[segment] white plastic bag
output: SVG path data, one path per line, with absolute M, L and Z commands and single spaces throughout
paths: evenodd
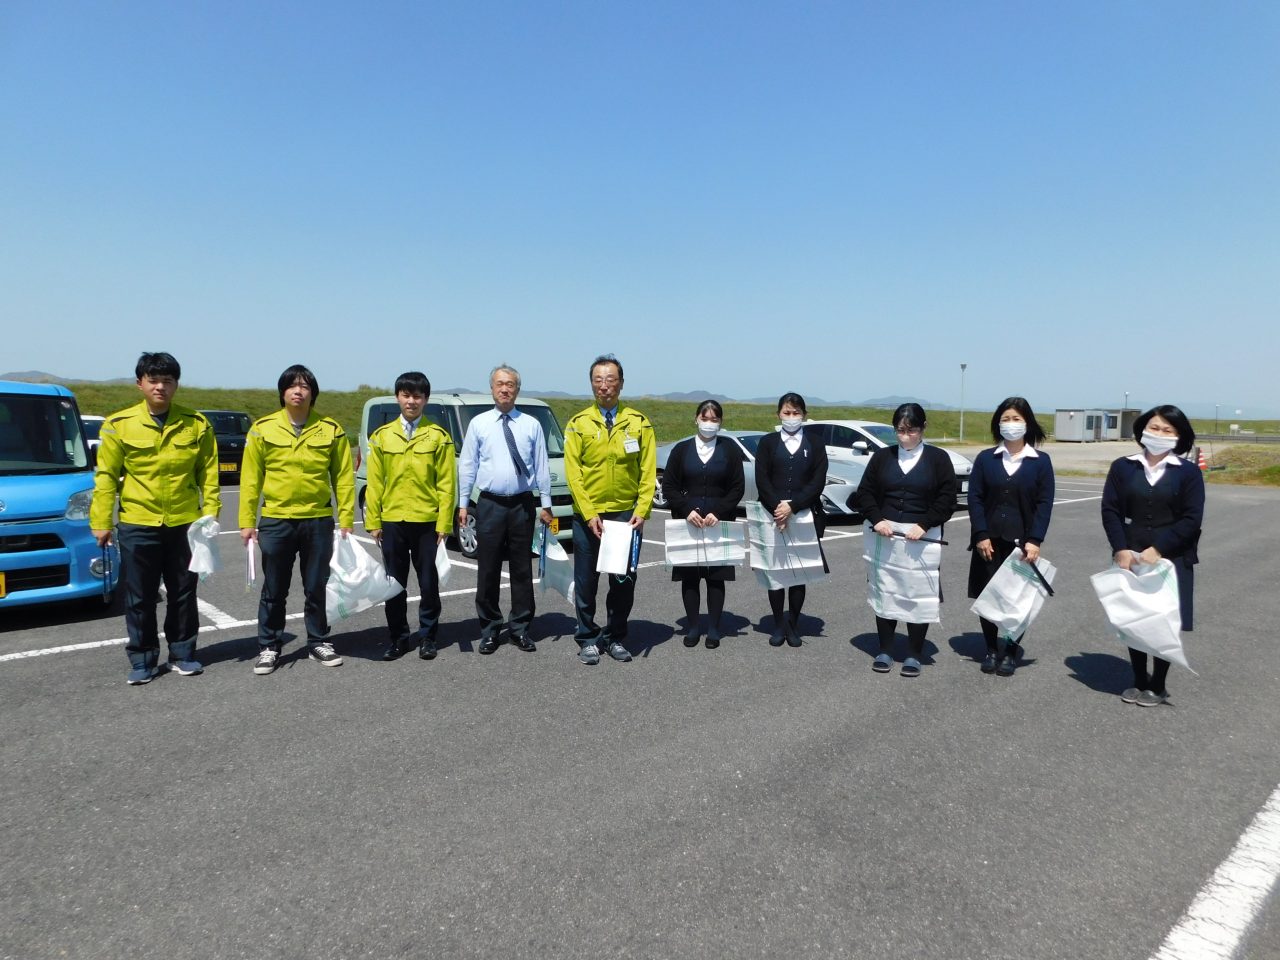
M 603 529 L 596 568 L 598 572 L 623 576 L 627 575 L 630 571 L 633 543 L 633 529 L 627 521 L 602 520 Z
M 1021 638 L 1039 613 L 1048 594 L 1030 564 L 1018 549 L 1007 557 L 972 606 L 972 611 L 997 626 L 1003 639 L 1015 642 Z M 1040 558 L 1035 565 L 1047 583 L 1052 584 L 1057 569 L 1046 560 Z
M 1171 561 L 1162 558 L 1154 564 L 1135 564 L 1130 572 L 1116 565 L 1091 577 L 1091 581 L 1106 614 L 1108 631 L 1127 646 L 1191 669 L 1185 657 L 1180 636 L 1181 624 L 1180 598 L 1175 570 Z
M 811 510 L 803 510 L 789 517 L 785 530 L 780 530 L 776 525 L 771 514 L 759 502 L 750 501 L 746 503 L 747 515 L 747 527 L 751 550 L 751 565 L 761 586 L 770 590 L 823 581 L 827 577 L 815 524 Z
M 381 563 L 370 555 L 351 538 L 342 538 L 340 531 L 335 531 L 333 552 L 330 564 L 330 574 L 326 589 L 326 611 L 330 623 L 345 619 L 385 601 L 403 591 L 403 587 L 393 578 L 389 577 Z
M 546 536 L 546 561 L 539 582 L 540 592 L 544 594 L 550 591 L 559 592 L 571 605 L 574 600 L 574 564 L 558 540 L 548 532 Z M 536 533 L 532 551 L 539 554 L 541 547 L 540 534 Z
M 667 520 L 665 526 L 666 563 L 667 568 L 689 566 L 742 566 L 746 558 L 746 525 L 736 521 L 721 521 L 709 527 L 698 527 L 686 520 Z
M 204 516 L 192 522 L 188 528 L 188 539 L 191 556 L 188 569 L 198 574 L 201 582 L 206 581 L 210 575 L 221 570 L 222 565 L 218 540 L 220 526 L 216 518 L 211 516 Z
M 941 544 L 879 536 L 870 523 L 864 521 L 864 558 L 867 568 L 868 602 L 878 617 L 910 623 L 940 623 L 940 574 Z M 889 521 L 895 532 L 904 533 L 916 525 Z M 933 540 L 941 540 L 941 527 L 936 527 L 926 531 L 926 538 Z
M 438 581 L 438 586 L 442 587 L 446 585 L 450 578 L 452 566 L 449 560 L 445 544 L 442 542 L 437 544 L 435 556 L 435 565 Z

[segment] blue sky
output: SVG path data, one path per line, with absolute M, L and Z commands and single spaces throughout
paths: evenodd
M 980 407 L 1021 392 L 1036 406 L 1176 402 L 1275 412 L 1280 318 L 1280 7 L 1272 3 L 494 4 L 299 3 L 55 4 L 9 0 L 0 6 L 0 368 L 100 379 L 129 374 L 141 349 L 170 349 L 183 362 L 186 383 L 215 386 L 269 386 L 286 364 L 305 361 L 330 389 L 389 383 L 404 368 L 422 368 L 438 386 L 481 385 L 494 362 L 516 364 L 529 388 L 585 392 L 589 359 L 608 350 L 624 359 L 631 394 L 704 389 L 744 398 L 793 390 L 852 400 L 897 393 L 957 404 L 960 362 L 968 362 L 967 403 Z

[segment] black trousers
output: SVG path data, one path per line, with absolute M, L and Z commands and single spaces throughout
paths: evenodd
M 417 571 L 420 594 L 418 631 L 413 640 L 414 645 L 436 636 L 442 608 L 439 592 L 438 574 L 435 567 L 438 534 L 435 521 L 417 522 L 383 522 L 381 547 L 387 572 L 406 589 L 385 602 L 386 618 L 391 642 L 406 645 L 410 637 L 407 615 L 407 586 L 410 563 Z
M 189 524 L 151 527 L 120 522 L 116 537 L 120 552 L 125 591 L 127 641 L 126 652 L 133 667 L 153 667 L 158 663 L 159 645 L 156 608 L 162 579 L 167 593 L 164 630 L 171 660 L 188 660 L 194 657 L 199 628 L 197 604 L 197 575 L 187 570 L 191 557 L 187 533 Z
M 607 621 L 603 631 L 594 621 L 599 575 L 596 568 L 600 546 L 600 540 L 581 517 L 575 514 L 573 522 L 575 598 L 577 621 L 575 637 L 580 643 L 595 643 L 603 638 L 605 642 L 620 641 L 627 636 L 629 615 L 633 605 L 637 571 L 624 576 L 609 574 L 606 602 Z M 599 515 L 602 520 L 630 520 L 633 510 L 605 513 Z
M 275 646 L 278 650 L 283 644 L 287 601 L 295 558 L 300 562 L 304 596 L 304 620 L 309 643 L 325 642 L 329 634 L 325 597 L 333 546 L 334 519 L 330 517 L 287 519 L 262 517 L 258 526 L 258 540 L 262 555 L 262 585 L 258 621 L 258 639 L 261 647 Z
M 509 632 L 517 640 L 526 638 L 535 610 L 532 567 L 532 548 L 536 516 L 536 503 L 531 493 L 510 497 L 497 497 L 483 492 L 477 505 L 477 581 L 476 608 L 481 627 L 481 639 L 498 637 L 506 624 L 500 609 L 501 572 L 504 558 L 508 563 L 512 593 Z

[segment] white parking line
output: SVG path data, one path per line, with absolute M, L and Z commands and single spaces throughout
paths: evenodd
M 202 599 L 197 599 L 197 606 L 200 613 L 210 620 L 220 629 L 225 629 L 229 625 L 237 622 L 233 617 L 227 614 L 207 601 Z
M 1196 897 L 1153 956 L 1151 960 L 1226 960 L 1235 957 L 1250 928 L 1268 901 L 1280 873 L 1280 787 L 1276 788 L 1230 853 Z

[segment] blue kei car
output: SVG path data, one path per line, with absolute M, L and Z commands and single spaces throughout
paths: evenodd
M 94 478 L 92 457 L 87 447 L 75 398 L 68 389 L 55 385 L 0 381 L 0 609 L 67 599 L 99 598 L 110 604 L 120 574 L 116 548 L 101 549 L 90 531 L 88 519 Z

